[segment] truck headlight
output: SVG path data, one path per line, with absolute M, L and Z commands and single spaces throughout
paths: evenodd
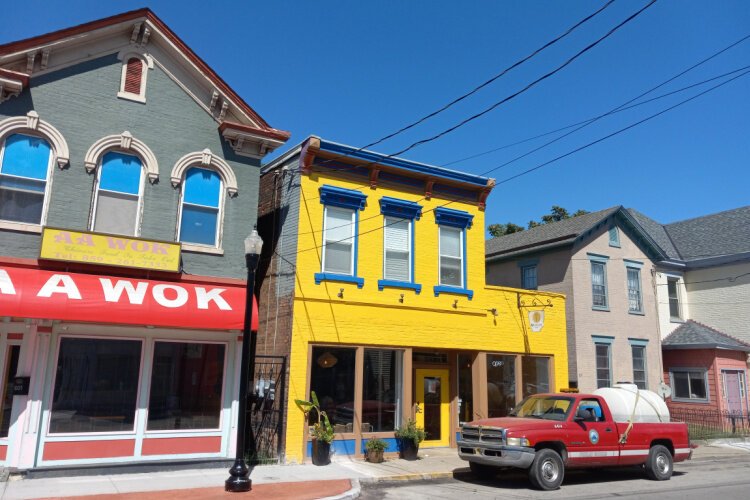
M 507 445 L 512 446 L 528 447 L 531 446 L 531 445 L 530 441 L 526 438 L 511 437 L 507 438 Z

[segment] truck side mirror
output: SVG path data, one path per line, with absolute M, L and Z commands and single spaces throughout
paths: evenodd
M 592 417 L 592 413 L 589 409 L 585 408 L 579 408 L 573 420 L 576 422 L 589 421 L 593 421 L 596 419 Z

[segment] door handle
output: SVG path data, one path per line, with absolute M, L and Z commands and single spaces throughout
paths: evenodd
M 605 428 L 605 432 L 612 432 L 612 429 L 610 428 Z

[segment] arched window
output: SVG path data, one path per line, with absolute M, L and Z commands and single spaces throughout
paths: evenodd
M 186 171 L 182 192 L 178 240 L 184 243 L 190 243 L 218 247 L 219 243 L 222 214 L 222 204 L 223 183 L 218 173 L 213 170 L 197 167 L 191 167 Z
M 8 136 L 0 147 L 0 220 L 32 224 L 41 224 L 43 216 L 49 174 L 52 156 L 50 144 L 45 140 L 39 137 L 16 133 Z
M 91 229 L 97 232 L 118 234 L 134 236 L 138 236 L 142 202 L 143 182 L 143 164 L 139 157 L 115 151 L 108 151 L 101 158 L 101 165 L 98 169 Z

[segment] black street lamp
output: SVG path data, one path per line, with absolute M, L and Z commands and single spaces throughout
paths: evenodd
M 225 482 L 225 491 L 232 492 L 246 492 L 252 490 L 252 482 L 249 476 L 251 471 L 244 460 L 247 417 L 248 389 L 249 376 L 254 378 L 255 360 L 257 340 L 257 334 L 251 335 L 251 326 L 252 322 L 255 273 L 259 260 L 263 243 L 255 227 L 252 232 L 244 241 L 247 271 L 246 300 L 241 359 L 237 433 L 235 462 L 229 470 L 230 476 Z M 251 427 L 250 432 L 250 448 L 251 460 L 255 458 L 256 452 L 254 435 Z

